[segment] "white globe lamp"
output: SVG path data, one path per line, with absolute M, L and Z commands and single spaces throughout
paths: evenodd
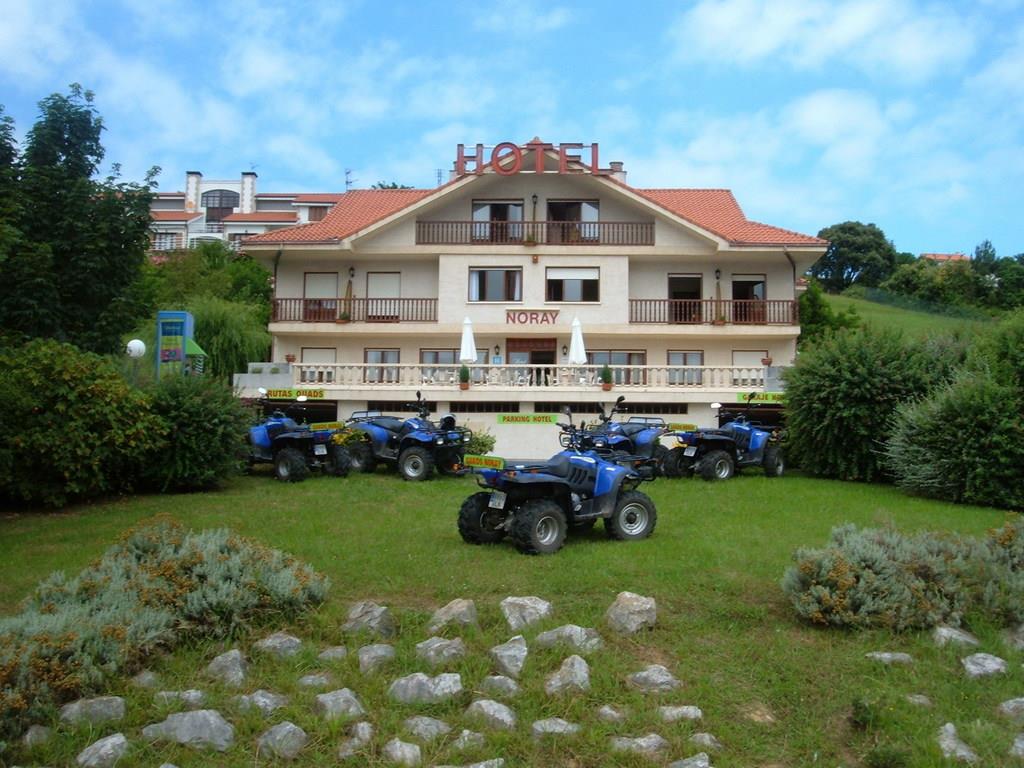
M 142 340 L 134 339 L 127 343 L 126 348 L 126 353 L 128 357 L 135 359 L 143 357 L 146 352 L 146 345 Z

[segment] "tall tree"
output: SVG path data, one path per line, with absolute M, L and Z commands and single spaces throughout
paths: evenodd
M 853 220 L 823 228 L 817 235 L 830 241 L 829 249 L 810 270 L 828 292 L 837 293 L 855 284 L 872 287 L 877 286 L 890 275 L 894 268 L 897 256 L 894 246 L 885 236 L 884 232 L 873 223 L 865 224 Z
M 13 236 L 6 238 L 6 259 L 0 257 L 0 326 L 31 336 L 55 337 L 96 352 L 111 352 L 119 346 L 121 334 L 130 329 L 138 310 L 132 305 L 130 288 L 140 274 L 149 240 L 151 191 L 158 168 L 150 170 L 142 184 L 121 182 L 117 165 L 105 179 L 94 178 L 104 155 L 100 138 L 104 126 L 93 104 L 93 94 L 75 84 L 66 95 L 54 94 L 40 101 L 40 117 L 28 134 L 24 153 L 19 157 L 8 149 L 10 142 L 0 133 L 0 175 L 10 155 Z
M 994 274 L 997 270 L 997 265 L 998 259 L 996 251 L 990 240 L 983 240 L 975 249 L 973 257 L 971 260 L 971 266 L 977 274 L 985 275 Z
M 401 185 L 394 181 L 390 182 L 379 181 L 371 185 L 371 189 L 376 190 L 408 189 L 412 189 L 412 187 L 407 185 Z

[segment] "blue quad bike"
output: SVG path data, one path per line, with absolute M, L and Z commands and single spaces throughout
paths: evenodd
M 717 429 L 703 429 L 674 433 L 679 445 L 672 449 L 666 462 L 666 473 L 670 476 L 689 476 L 695 473 L 709 481 L 730 479 L 740 468 L 761 467 L 766 476 L 772 478 L 781 477 L 786 469 L 781 443 L 784 435 L 781 430 L 774 428 L 769 430 L 758 428 L 749 421 L 750 404 L 756 392 L 747 397 L 747 408 L 745 412 Z M 712 403 L 712 408 L 721 408 L 721 403 Z
M 600 519 L 608 537 L 619 540 L 635 540 L 650 537 L 656 525 L 657 511 L 652 499 L 637 489 L 640 483 L 655 477 L 651 467 L 630 467 L 608 460 L 600 453 L 582 448 L 582 432 L 573 426 L 568 408 L 569 424 L 561 424 L 560 442 L 566 449 L 544 462 L 507 462 L 502 469 L 476 469 L 478 483 L 484 490 L 468 497 L 461 506 L 458 517 L 458 529 L 463 540 L 476 545 L 496 543 L 508 536 L 519 551 L 526 554 L 552 554 L 561 549 L 570 530 L 580 532 L 588 530 Z
M 585 429 L 581 423 L 581 446 L 584 450 L 592 449 L 602 453 L 609 452 L 614 456 L 627 461 L 634 459 L 651 459 L 656 472 L 661 473 L 669 454 L 669 449 L 660 443 L 660 438 L 668 432 L 664 419 L 657 417 L 632 416 L 626 421 L 613 421 L 614 416 L 625 411 L 623 404 L 625 397 L 620 395 L 606 416 L 602 406 L 598 418 L 600 423 Z
M 288 413 L 297 406 L 289 406 L 285 411 L 275 410 L 262 421 L 249 429 L 249 466 L 270 463 L 278 480 L 285 482 L 298 482 L 304 480 L 312 470 L 320 470 L 335 476 L 346 476 L 349 470 L 350 458 L 347 450 L 333 441 L 334 430 L 313 430 L 307 425 L 296 422 Z M 298 399 L 300 409 L 306 398 L 301 395 Z M 264 399 L 267 391 L 261 388 L 260 392 Z
M 364 432 L 364 440 L 348 446 L 353 471 L 374 472 L 378 463 L 395 465 L 403 478 L 410 481 L 421 481 L 431 478 L 435 466 L 441 474 L 457 474 L 461 472 L 466 445 L 472 437 L 471 430 L 456 426 L 455 416 L 451 414 L 444 415 L 437 425 L 428 420 L 429 409 L 420 392 L 416 392 L 417 402 L 408 406 L 417 411 L 417 416 L 404 419 L 382 415 L 379 411 L 358 411 L 353 413 L 347 423 L 349 427 Z

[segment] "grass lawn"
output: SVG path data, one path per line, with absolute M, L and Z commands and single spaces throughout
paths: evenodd
M 849 521 L 864 526 L 893 525 L 902 530 L 939 529 L 978 534 L 1005 521 L 1006 513 L 910 498 L 891 488 L 793 477 L 771 480 L 752 474 L 718 485 L 694 480 L 660 481 L 646 486 L 660 510 L 657 530 L 650 540 L 629 544 L 607 541 L 600 526 L 551 557 L 522 557 L 509 544 L 479 548 L 462 543 L 455 528 L 456 509 L 475 486 L 469 477 L 412 484 L 383 473 L 342 479 L 319 478 L 288 487 L 265 477 L 240 478 L 220 493 L 141 497 L 75 508 L 59 514 L 6 514 L 0 520 L 0 610 L 10 614 L 37 581 L 58 568 L 72 573 L 98 555 L 125 529 L 161 513 L 194 528 L 227 526 L 306 560 L 333 580 L 328 603 L 292 631 L 311 642 L 296 661 L 255 660 L 250 685 L 288 694 L 293 702 L 270 721 L 234 712 L 229 692 L 202 679 L 201 667 L 230 643 L 204 644 L 153 662 L 167 689 L 202 688 L 236 727 L 236 745 L 216 758 L 179 748 L 144 746 L 140 726 L 164 718 L 147 693 L 116 686 L 128 699 L 128 718 L 118 726 L 135 746 L 131 764 L 156 765 L 167 759 L 179 766 L 253 766 L 255 738 L 270 724 L 288 719 L 304 728 L 312 739 L 296 763 L 333 766 L 346 727 L 322 722 L 309 710 L 313 695 L 295 687 L 297 677 L 320 667 L 315 655 L 324 645 L 348 644 L 350 657 L 331 666 L 338 688 L 348 686 L 360 696 L 378 730 L 374 753 L 360 764 L 383 765 L 379 750 L 413 713 L 443 718 L 456 729 L 473 726 L 461 717 L 474 685 L 491 672 L 486 650 L 511 636 L 497 603 L 508 595 L 538 595 L 554 603 L 554 617 L 525 633 L 528 642 L 540 631 L 571 622 L 600 629 L 607 647 L 590 655 L 591 693 L 566 700 L 548 699 L 543 682 L 568 653 L 532 648 L 513 701 L 520 725 L 513 734 L 488 733 L 488 746 L 459 755 L 446 747 L 451 738 L 424 749 L 424 764 L 465 763 L 503 755 L 508 766 L 652 765 L 648 760 L 609 753 L 609 736 L 659 733 L 673 744 L 662 764 L 701 752 L 687 741 L 697 731 L 710 731 L 726 745 L 715 766 L 941 766 L 935 735 L 941 725 L 952 720 L 986 766 L 1011 765 L 1007 752 L 1018 730 L 995 713 L 999 702 L 1024 694 L 1024 655 L 1003 645 L 998 627 L 972 625 L 985 650 L 1009 660 L 1010 673 L 998 679 L 966 680 L 955 648 L 936 649 L 927 634 L 896 635 L 819 630 L 797 622 L 778 586 L 794 548 L 821 545 L 834 525 Z M 460 702 L 414 710 L 390 704 L 384 694 L 392 678 L 421 669 L 413 645 L 429 636 L 425 628 L 433 610 L 458 596 L 476 600 L 481 628 L 462 633 L 471 654 L 451 671 L 461 671 L 467 692 Z M 368 597 L 390 605 L 401 625 L 397 664 L 379 676 L 364 678 L 352 653 L 366 639 L 344 638 L 338 629 L 350 604 Z M 603 625 L 603 612 L 621 589 L 657 598 L 659 627 L 635 639 L 615 638 Z M 685 685 L 677 693 L 648 698 L 625 690 L 623 678 L 650 663 L 665 663 Z M 70 764 L 83 746 L 114 728 L 60 735 L 51 744 L 31 754 L 14 755 L 25 764 Z M 582 733 L 553 745 L 532 742 L 529 723 L 553 715 L 584 725 Z M 704 713 L 701 723 L 661 723 L 656 711 L 658 704 L 696 704 Z M 863 657 L 873 650 L 907 651 L 917 660 L 909 667 L 886 668 Z M 631 716 L 621 725 L 602 724 L 593 714 L 605 702 L 627 707 Z M 849 717 L 855 700 L 867 701 L 868 727 L 856 728 Z M 876 762 L 885 746 L 905 750 L 905 762 Z M 907 693 L 927 694 L 935 707 L 920 708 L 904 701 Z M 269 630 L 261 627 L 238 641 L 243 649 Z
M 959 330 L 970 333 L 986 326 L 987 321 L 962 318 L 939 314 L 911 310 L 858 298 L 826 294 L 825 298 L 835 311 L 839 312 L 851 307 L 855 308 L 860 318 L 869 324 L 878 327 L 898 328 L 913 336 L 922 336 Z

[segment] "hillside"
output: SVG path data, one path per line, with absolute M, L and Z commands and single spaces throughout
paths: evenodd
M 969 332 L 985 325 L 987 321 L 969 319 L 925 312 L 910 310 L 857 298 L 834 295 L 826 295 L 827 300 L 837 313 L 852 306 L 865 323 L 878 327 L 894 327 L 902 329 L 907 334 L 918 336 L 953 331 L 958 329 Z

